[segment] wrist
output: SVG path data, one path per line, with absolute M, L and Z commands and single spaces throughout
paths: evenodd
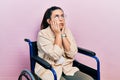
M 55 34 L 55 37 L 61 37 L 61 34 Z

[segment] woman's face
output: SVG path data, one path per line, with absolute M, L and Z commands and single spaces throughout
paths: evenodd
M 52 10 L 51 19 L 49 20 L 56 21 L 59 25 L 60 29 L 61 29 L 65 26 L 65 22 L 64 13 L 62 10 L 58 9 L 53 11 Z

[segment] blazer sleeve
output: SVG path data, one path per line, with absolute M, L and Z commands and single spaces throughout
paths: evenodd
M 56 61 L 59 60 L 63 53 L 63 49 L 61 49 L 58 45 L 54 45 L 53 41 L 50 40 L 50 37 L 45 34 L 46 33 L 39 32 L 38 35 L 37 46 L 38 44 L 38 50 L 41 50 L 51 58 Z
M 74 58 L 78 50 L 77 51 L 77 46 L 74 38 L 70 30 L 67 28 L 66 35 L 67 33 L 67 37 L 70 42 L 71 46 L 70 44 L 70 51 L 66 52 L 68 51 L 65 51 L 66 56 L 70 58 Z

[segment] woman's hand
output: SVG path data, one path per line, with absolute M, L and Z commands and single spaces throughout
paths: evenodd
M 55 39 L 54 44 L 58 45 L 61 49 L 62 48 L 62 44 L 61 33 L 58 21 L 54 19 L 55 20 L 51 20 L 51 28 L 55 35 Z
M 65 27 L 63 27 L 61 31 L 61 34 L 65 34 Z
M 60 27 L 59 26 L 59 22 L 55 19 L 53 20 L 51 20 L 51 28 L 55 35 L 55 36 L 60 35 L 61 35 Z

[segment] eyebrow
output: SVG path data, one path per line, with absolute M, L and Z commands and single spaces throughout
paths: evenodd
M 59 16 L 59 14 L 55 14 L 55 16 Z M 63 16 L 65 14 L 60 14 Z

